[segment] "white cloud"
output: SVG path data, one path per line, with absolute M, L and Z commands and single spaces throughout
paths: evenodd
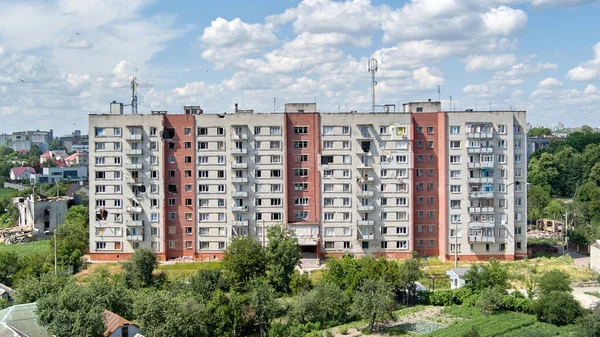
M 597 0 L 532 0 L 531 2 L 534 7 L 543 8 L 555 8 L 574 7 L 597 3 L 600 2 Z
M 66 38 L 62 40 L 61 39 L 60 46 L 64 48 L 77 49 L 85 49 L 92 48 L 92 45 L 93 46 L 91 42 L 85 39 L 81 38 Z
M 539 82 L 537 86 L 540 88 L 557 88 L 563 86 L 563 83 L 557 79 L 555 78 L 549 77 Z
M 585 88 L 584 93 L 588 95 L 599 94 L 600 94 L 600 90 L 595 86 L 590 84 Z
M 600 41 L 593 46 L 594 59 L 588 61 L 576 67 L 569 70 L 566 76 L 569 79 L 575 81 L 592 81 L 596 80 L 600 78 Z
M 240 58 L 260 52 L 263 48 L 276 42 L 276 38 L 270 28 L 264 25 L 258 24 L 249 24 L 242 21 L 238 18 L 228 21 L 222 18 L 218 18 L 213 21 L 209 27 L 205 28 L 203 35 L 199 37 L 205 48 L 201 55 L 216 64 L 219 69 L 235 63 Z
M 507 54 L 503 55 L 483 55 L 469 56 L 466 61 L 465 70 L 469 72 L 484 70 L 495 70 L 509 67 L 517 62 L 517 57 L 512 54 Z
M 483 24 L 486 35 L 497 35 L 508 36 L 520 33 L 525 28 L 528 19 L 527 15 L 523 10 L 515 9 L 505 6 L 500 6 L 500 7 L 492 9 L 482 15 Z

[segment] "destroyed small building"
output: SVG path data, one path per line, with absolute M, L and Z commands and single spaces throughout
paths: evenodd
M 34 192 L 33 194 L 26 198 L 15 198 L 14 201 L 19 210 L 19 227 L 24 228 L 34 228 L 34 233 L 41 234 L 48 231 L 52 232 L 58 225 L 63 223 L 69 206 L 73 199 L 69 197 L 56 197 L 50 198 Z

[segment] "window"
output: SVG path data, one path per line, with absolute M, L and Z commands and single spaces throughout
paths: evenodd
M 350 127 L 346 126 L 342 127 L 342 134 L 345 135 L 349 135 L 350 133 Z
M 515 157 L 515 163 L 522 163 L 522 155 L 520 154 L 516 154 Z
M 308 141 L 294 141 L 293 144 L 294 144 L 294 148 L 308 148 Z M 331 144 L 333 144 L 332 141 Z M 326 141 L 325 143 L 327 143 Z
M 450 244 L 450 251 L 453 252 L 460 252 L 461 250 L 461 244 Z
M 294 127 L 294 133 L 297 134 L 307 134 L 308 132 L 308 127 Z
M 184 135 L 190 135 L 191 133 L 191 128 L 186 128 L 188 127 L 184 128 Z
M 422 148 L 423 146 L 423 141 L 416 141 L 416 148 Z
M 453 164 L 457 164 L 461 162 L 461 156 L 457 155 L 452 155 L 454 156 L 450 156 L 450 163 Z
M 333 147 L 333 141 L 324 141 L 323 144 L 323 148 L 326 149 L 332 149 Z M 294 146 L 296 149 L 296 145 L 295 143 L 297 142 L 294 142 Z
M 422 134 L 423 132 L 423 127 L 419 127 L 419 126 L 415 128 L 416 135 L 417 134 Z
M 297 205 L 308 205 L 308 198 L 295 198 L 294 200 L 294 204 Z
M 105 136 L 105 132 L 104 128 L 100 128 L 96 127 L 95 130 L 95 136 L 100 137 Z
M 184 142 L 184 148 L 187 149 L 191 149 L 191 142 Z
M 198 149 L 208 149 L 208 142 L 198 142 Z
M 174 178 L 175 176 L 175 170 L 169 170 L 168 173 L 168 177 L 170 178 Z
M 499 140 L 498 143 L 498 148 L 506 148 L 506 141 L 504 140 Z
M 435 175 L 435 169 L 427 169 L 428 173 L 428 177 L 434 177 Z
M 308 211 L 295 211 L 294 216 L 295 218 L 300 219 L 306 219 L 308 216 Z M 279 213 L 273 213 L 273 215 L 277 214 L 281 214 Z M 274 220 L 276 220 L 275 218 Z
M 459 126 L 450 126 L 450 134 L 460 134 L 461 130 L 461 127 Z
M 254 134 L 256 135 L 260 135 L 261 133 L 261 127 L 259 126 L 255 126 L 254 129 Z
M 175 206 L 175 199 L 173 198 L 169 198 L 168 201 L 168 205 L 171 206 Z
M 506 125 L 498 125 L 498 133 L 501 134 L 506 134 Z
M 430 135 L 434 134 L 434 127 L 427 127 L 427 134 L 431 134 Z
M 294 190 L 297 191 L 307 191 L 308 189 L 308 183 L 294 183 Z
M 429 156 L 428 154 L 428 161 L 429 163 L 433 163 L 435 159 L 435 155 L 430 154 Z
M 184 161 L 185 163 L 189 163 L 188 164 L 192 162 L 192 157 L 190 156 L 185 156 Z
M 451 170 L 450 173 L 450 178 L 460 178 L 461 174 L 459 173 L 462 171 L 458 170 Z
M 461 146 L 461 142 L 459 141 L 450 141 L 450 148 L 453 149 L 459 149 Z
M 450 204 L 451 208 L 457 209 L 461 208 L 461 200 L 451 200 Z
M 271 126 L 270 129 L 270 135 L 280 135 L 281 133 L 281 128 L 278 126 Z
M 281 148 L 280 143 L 279 141 L 270 141 L 270 149 L 279 149 Z
M 334 215 L 336 214 L 331 212 L 327 212 L 325 213 L 324 214 L 324 220 L 326 221 L 330 221 L 334 220 Z
M 504 163 L 502 164 L 506 163 L 506 156 L 504 154 L 500 154 L 499 156 L 498 154 L 498 162 L 500 163 Z
M 105 150 L 105 144 L 107 143 L 101 142 L 96 142 L 95 145 L 95 149 L 98 150 Z
M 296 169 L 298 168 L 294 169 L 294 176 L 301 177 L 307 177 L 308 175 L 308 169 Z
M 98 165 L 104 165 L 105 163 L 105 157 L 96 157 L 95 160 L 95 164 Z
M 422 161 L 423 163 L 423 155 L 419 154 L 418 156 L 417 154 L 417 162 L 421 163 Z
M 450 185 L 450 192 L 453 193 L 460 193 L 461 191 L 461 185 Z

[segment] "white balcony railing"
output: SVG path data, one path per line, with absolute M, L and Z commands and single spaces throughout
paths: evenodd
M 126 169 L 133 170 L 141 170 L 143 166 L 142 164 L 138 164 L 128 163 L 129 164 L 125 164 Z
M 247 212 L 248 210 L 248 206 L 233 206 L 232 208 L 232 212 Z
M 130 134 L 125 137 L 126 140 L 131 141 L 138 141 L 142 140 L 142 135 L 140 134 Z
M 233 221 L 232 226 L 239 227 L 247 227 L 248 225 L 248 220 L 235 220 L 237 221 Z
M 141 213 L 142 211 L 142 207 L 140 206 L 131 206 L 126 208 L 127 212 L 132 213 Z
M 248 182 L 248 178 L 246 177 L 233 177 L 232 180 L 233 183 L 246 183 Z
M 358 220 L 358 226 L 374 226 L 374 221 L 372 220 Z
M 139 234 L 140 235 L 126 235 L 126 240 L 129 241 L 133 241 L 137 242 L 142 241 L 144 240 L 143 235 Z
M 359 211 L 372 211 L 374 210 L 374 206 L 372 205 L 359 205 L 358 208 Z
M 232 166 L 233 169 L 246 169 L 248 167 L 248 163 L 233 163 Z
M 131 227 L 143 227 L 144 225 L 144 224 L 143 220 L 134 220 L 130 221 L 126 221 L 126 226 Z
M 142 149 L 126 149 L 125 152 L 125 154 L 130 155 L 142 155 Z
M 232 150 L 231 148 L 231 153 L 234 154 L 247 154 L 247 149 L 243 148 L 242 149 L 238 148 L 233 148 Z
M 232 197 L 248 197 L 248 192 L 246 191 L 233 191 L 231 194 Z

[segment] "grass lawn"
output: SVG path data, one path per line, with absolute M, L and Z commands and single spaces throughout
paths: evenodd
M 0 252 L 10 251 L 15 253 L 19 255 L 40 254 L 52 254 L 52 250 L 50 246 L 49 240 L 41 240 L 23 244 L 13 244 L 7 245 L 3 243 L 0 243 Z
M 181 279 L 186 279 L 190 277 L 194 274 L 199 270 L 210 269 L 215 269 L 220 267 L 220 262 L 185 262 L 187 263 L 163 264 L 159 265 L 156 271 L 163 271 L 167 273 L 168 278 L 172 280 Z
M 0 197 L 12 197 L 13 193 L 17 192 L 17 190 L 13 189 L 0 188 Z
M 560 257 L 544 258 L 546 257 L 509 262 L 506 263 L 509 271 L 509 276 L 512 281 L 513 287 L 518 288 L 524 288 L 524 282 L 527 276 L 537 276 L 554 269 L 563 270 L 569 274 L 572 282 L 576 282 L 594 280 L 598 277 L 596 272 L 584 267 L 573 265 L 573 259 L 569 256 L 558 256 Z
M 501 336 L 506 337 L 534 336 L 538 337 L 563 336 L 570 335 L 571 327 L 559 327 L 549 324 L 538 322 L 535 316 L 516 312 L 503 311 L 490 315 L 483 315 L 477 308 L 458 306 L 443 308 L 442 313 L 458 317 L 464 319 L 453 324 L 446 328 L 435 331 L 427 336 L 435 337 L 439 336 L 450 337 L 460 337 L 475 327 L 481 337 Z

